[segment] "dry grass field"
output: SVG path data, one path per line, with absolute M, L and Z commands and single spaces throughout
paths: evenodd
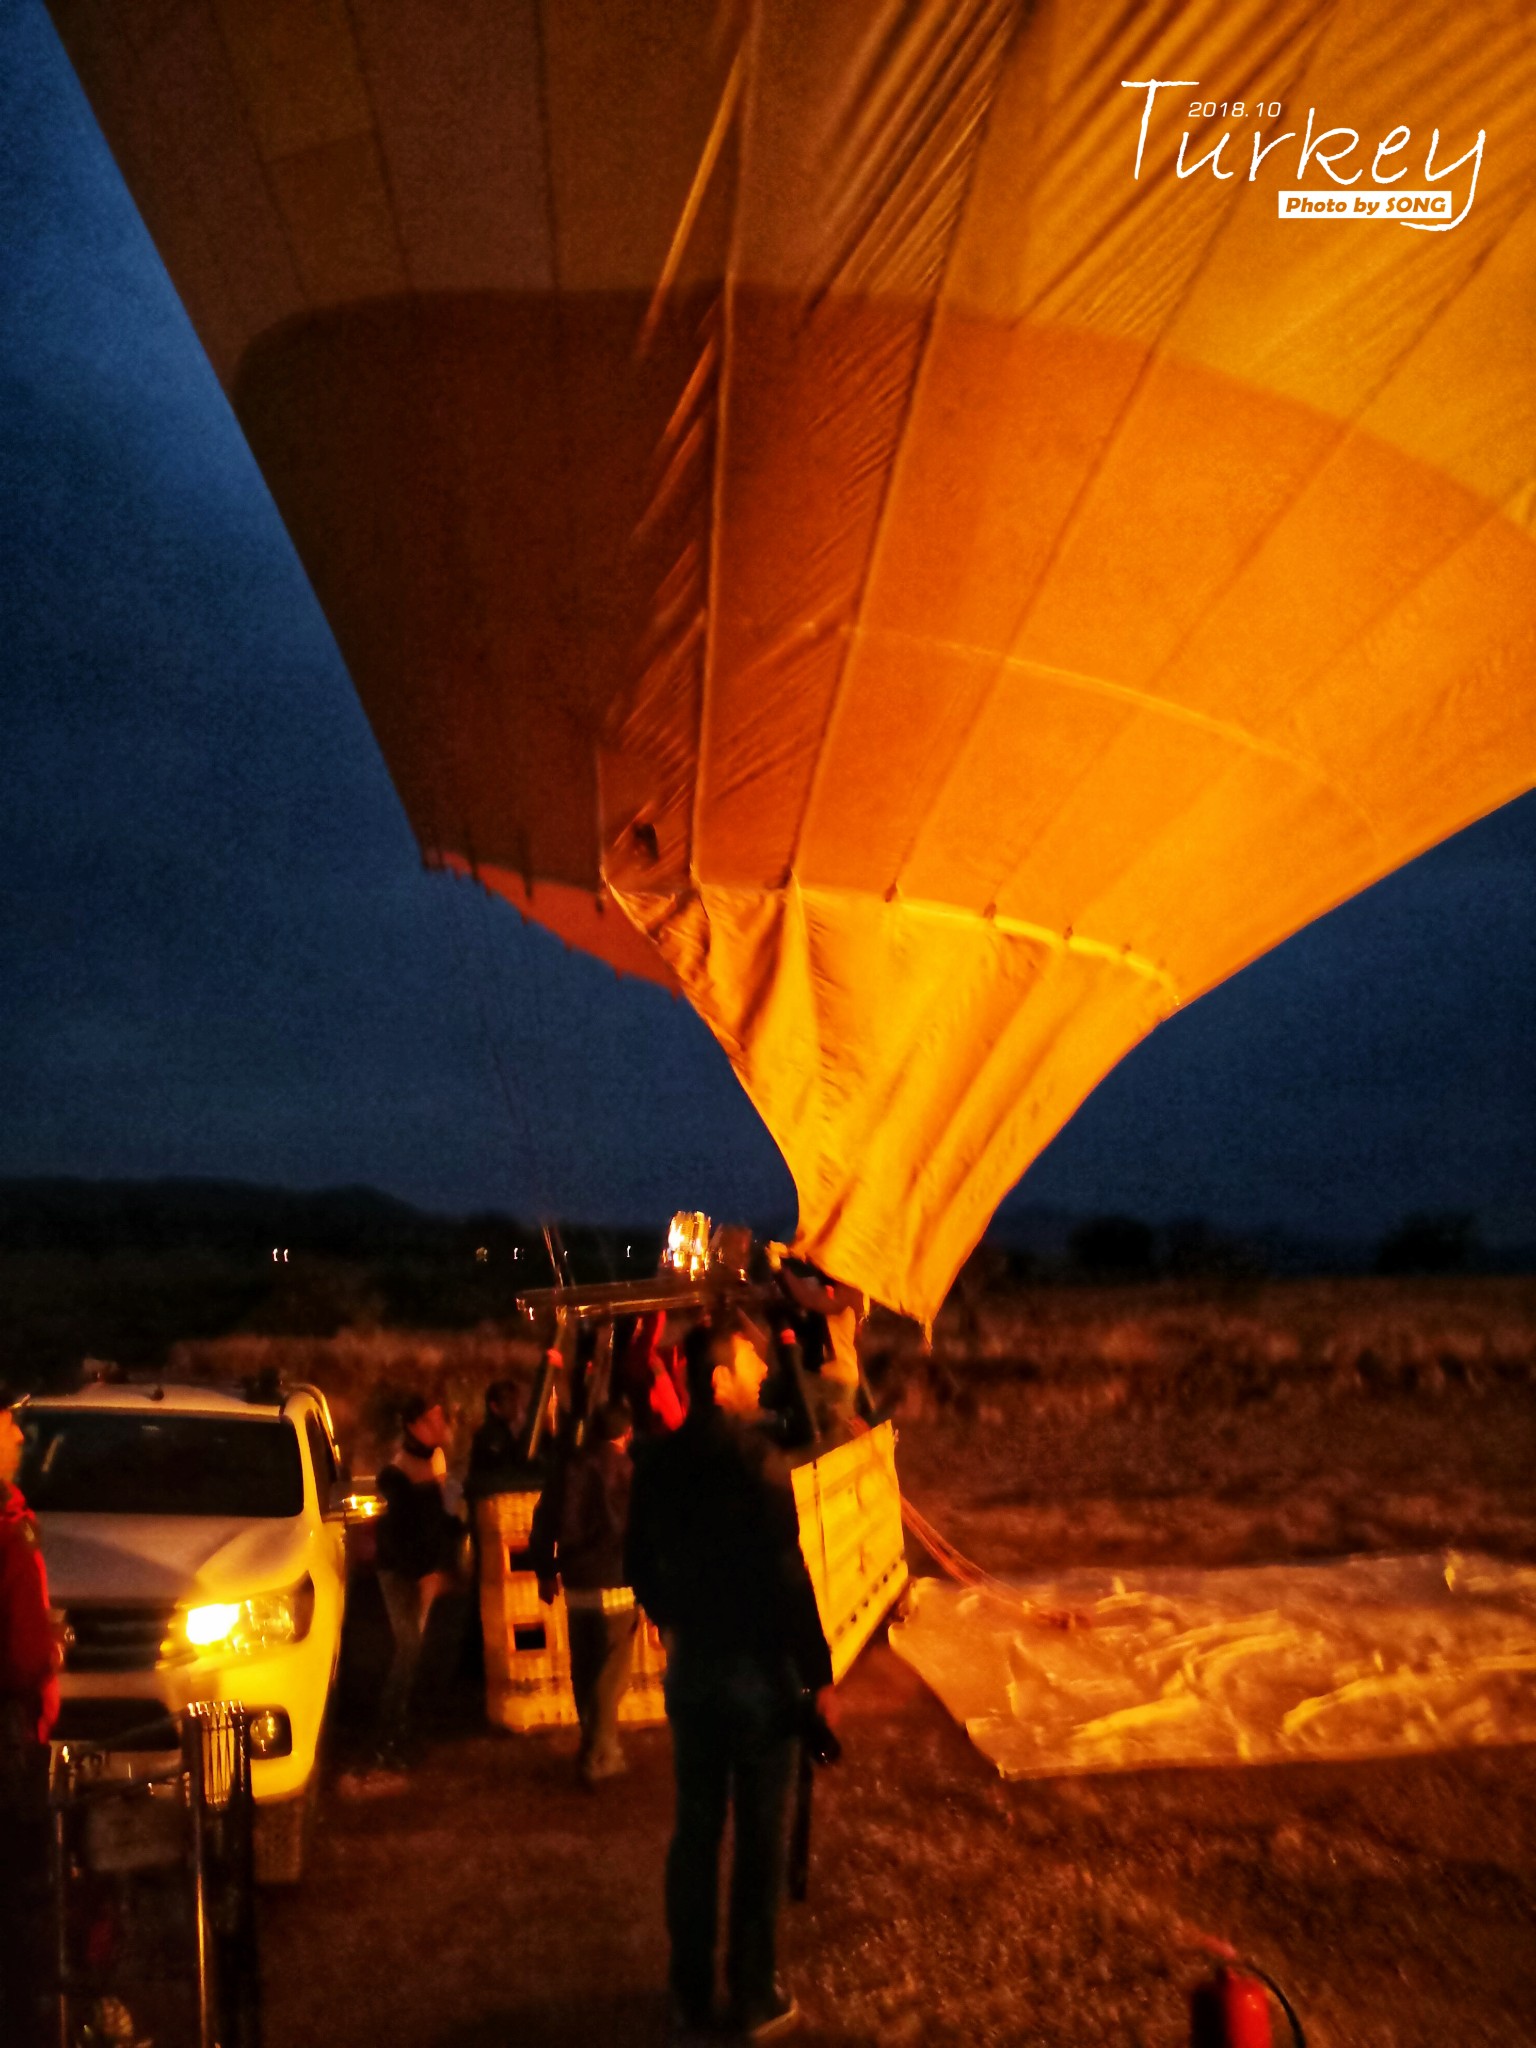
M 1452 1545 L 1536 1557 L 1536 1283 L 1524 1280 L 1277 1282 L 1226 1294 L 1058 1289 L 986 1312 L 974 1334 L 940 1326 L 931 1362 L 897 1350 L 890 1368 L 912 1422 L 902 1441 L 903 1482 L 918 1500 L 943 1499 L 946 1533 L 964 1549 L 974 1542 L 997 1570 L 1021 1572 L 1083 1564 L 1229 1564 Z

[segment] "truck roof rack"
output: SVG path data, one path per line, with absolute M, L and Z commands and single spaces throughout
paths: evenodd
M 312 1382 L 294 1382 L 282 1388 L 282 1405 L 285 1413 L 290 1402 L 297 1396 L 307 1396 L 316 1403 L 328 1433 L 334 1443 L 335 1431 L 327 1398 L 323 1390 Z

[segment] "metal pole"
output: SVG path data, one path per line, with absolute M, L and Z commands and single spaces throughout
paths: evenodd
M 237 1787 L 232 1793 L 230 1812 L 234 1827 L 232 1861 L 234 1881 L 238 1888 L 239 1928 L 240 2010 L 238 2028 L 239 2048 L 261 2048 L 261 1994 L 254 1887 L 251 1766 L 248 1712 L 242 1707 L 235 1710 L 234 1738 Z
M 609 1400 L 611 1394 L 614 1345 L 614 1326 L 611 1320 L 600 1324 L 589 1372 L 586 1411 L 588 1415 Z
M 57 2048 L 72 2048 L 70 2016 L 70 1987 L 67 1884 L 68 1879 L 67 1804 L 73 1790 L 74 1768 L 66 1748 L 61 1759 L 58 1783 L 53 1787 L 52 1840 L 51 1845 L 55 1964 L 57 1975 L 56 2012 Z
M 525 1319 L 535 1322 L 552 1311 L 585 1319 L 642 1314 L 655 1310 L 688 1309 L 710 1310 L 723 1302 L 751 1303 L 777 1298 L 776 1290 L 714 1271 L 696 1278 L 664 1274 L 645 1280 L 594 1283 L 589 1285 L 527 1290 L 517 1296 L 517 1305 Z
M 521 1432 L 518 1450 L 521 1463 L 531 1464 L 536 1456 L 545 1424 L 545 1417 L 555 1373 L 560 1368 L 561 1360 L 558 1354 L 564 1345 L 557 1345 L 547 1349 L 541 1363 L 528 1413 Z M 563 1317 L 557 1335 L 562 1341 L 567 1333 Z
M 183 1766 L 187 1777 L 187 1794 L 191 1817 L 199 2048 L 216 2048 L 211 1976 L 212 1964 L 206 1883 L 205 1773 L 201 1718 L 189 1710 L 182 1719 Z
M 611 1340 L 611 1325 L 599 1326 L 579 1321 L 576 1327 L 569 1381 L 570 1401 L 563 1428 L 560 1449 L 567 1456 L 573 1455 L 582 1445 L 590 1412 L 593 1365 L 601 1327 L 607 1329 Z

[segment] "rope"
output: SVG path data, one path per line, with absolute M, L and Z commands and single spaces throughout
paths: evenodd
M 532 1043 L 545 1056 L 552 1041 L 547 1031 L 539 961 L 534 956 L 538 941 L 529 934 L 532 921 L 522 909 L 505 901 L 483 882 L 476 866 L 473 871 L 479 952 L 491 984 L 498 1016 L 519 1025 L 525 989 L 532 1008 Z M 572 1285 L 568 1253 L 559 1224 L 554 1221 L 555 1191 L 548 1148 L 536 1141 L 524 1094 L 516 1089 L 507 1072 L 498 1042 L 486 1014 L 482 987 L 480 993 L 482 1027 L 507 1110 L 521 1125 L 527 1161 L 533 1173 L 541 1230 L 555 1286 Z M 515 911 L 517 923 L 500 930 L 508 911 Z M 519 955 L 516 972 L 511 968 L 512 942 L 516 943 Z
M 477 929 L 481 953 L 496 961 L 495 950 L 485 936 L 483 904 L 467 911 L 460 892 L 466 883 L 479 899 L 487 894 L 477 875 L 461 878 L 453 874 L 450 881 L 448 926 L 455 963 L 480 1032 L 482 1046 L 498 1088 L 508 1120 L 522 1140 L 524 1158 L 533 1175 L 535 1201 L 542 1217 L 548 1213 L 545 1184 L 525 1104 L 511 1082 L 489 1011 L 484 976 L 477 973 L 469 957 L 475 943 L 468 935 L 469 922 L 478 908 Z M 504 1179 L 516 1210 L 521 1207 L 510 1176 Z M 547 1245 L 549 1229 L 544 1225 Z M 499 1005 L 505 1016 L 506 1004 Z
M 903 1524 L 917 1537 L 946 1575 L 968 1590 L 1007 1607 L 1014 1615 L 1022 1615 L 1042 1626 L 1067 1630 L 1093 1626 L 1092 1617 L 1077 1610 L 1049 1608 L 1024 1598 L 1015 1587 L 989 1573 L 966 1556 L 930 1523 L 903 1494 L 900 1499 Z
M 474 870 L 467 879 L 474 896 L 470 908 L 464 908 L 456 876 L 449 922 L 456 964 L 470 996 L 488 1061 L 492 1068 L 508 1119 L 522 1139 L 523 1155 L 532 1176 L 540 1226 L 555 1285 L 569 1284 L 563 1241 L 550 1219 L 553 1205 L 542 1147 L 537 1147 L 525 1098 L 513 1083 L 490 1012 L 486 983 L 493 982 L 496 1008 L 502 1019 L 510 1018 L 523 982 L 532 982 L 537 1000 L 537 968 L 522 960 L 523 973 L 509 977 L 514 996 L 508 998 L 503 936 L 492 929 L 492 919 L 503 906 L 491 902 L 491 893 Z M 527 955 L 526 920 L 520 918 L 515 928 L 509 922 L 507 936 L 522 940 L 521 952 Z M 542 1007 L 534 1018 L 535 1043 L 544 1046 Z M 469 958 L 472 951 L 478 951 L 483 969 L 477 973 Z M 514 1210 L 522 1207 L 513 1193 Z

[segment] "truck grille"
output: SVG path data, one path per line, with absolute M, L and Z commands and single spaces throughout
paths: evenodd
M 109 1750 L 162 1752 L 177 1749 L 180 1741 L 179 1725 L 158 1700 L 132 1698 L 101 1700 L 72 1699 L 64 1701 L 51 1736 L 54 1741 L 101 1747 Z
M 71 1673 L 146 1670 L 176 1659 L 161 1655 L 171 1633 L 175 1612 L 174 1606 L 160 1603 L 152 1605 L 70 1606 L 65 1613 L 64 1671 Z

